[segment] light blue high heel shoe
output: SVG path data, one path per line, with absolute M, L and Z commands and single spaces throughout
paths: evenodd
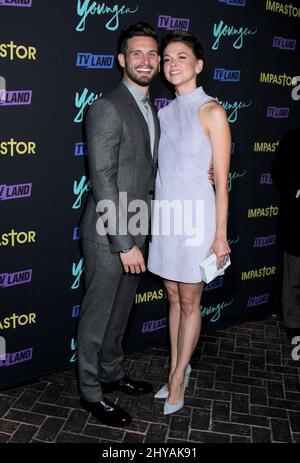
M 164 415 L 166 415 L 174 413 L 180 410 L 184 405 L 184 396 L 186 388 L 188 387 L 190 374 L 191 370 L 191 366 L 189 373 L 187 372 L 188 368 L 188 366 L 186 369 L 184 381 L 183 389 L 183 399 L 179 401 L 179 402 L 175 404 L 170 404 L 166 399 L 164 406 Z
M 154 398 L 159 399 L 167 399 L 169 395 L 168 385 L 166 383 L 154 396 Z M 184 386 L 185 388 L 188 387 L 190 375 L 192 369 L 189 363 L 188 365 L 185 372 L 185 379 Z

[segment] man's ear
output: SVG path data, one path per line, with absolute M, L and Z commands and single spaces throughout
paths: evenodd
M 119 53 L 118 55 L 118 59 L 119 63 L 122 68 L 125 68 L 125 55 L 123 53 Z

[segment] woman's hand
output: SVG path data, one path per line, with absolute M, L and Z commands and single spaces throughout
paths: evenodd
M 228 243 L 227 239 L 221 238 L 215 238 L 213 243 L 211 247 L 211 252 L 216 254 L 217 258 L 217 267 L 218 269 L 224 266 L 228 260 L 231 250 L 228 244 Z

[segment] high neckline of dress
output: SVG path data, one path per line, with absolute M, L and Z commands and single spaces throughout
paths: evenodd
M 183 95 L 178 95 L 176 92 L 176 100 L 181 104 L 187 104 L 198 101 L 198 103 L 201 97 L 203 99 L 206 95 L 201 85 L 200 87 L 198 87 L 194 90 Z

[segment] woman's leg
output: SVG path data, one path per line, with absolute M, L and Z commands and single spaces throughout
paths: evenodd
M 176 368 L 177 362 L 177 355 L 178 335 L 180 315 L 180 305 L 179 298 L 178 283 L 173 281 L 164 280 L 164 284 L 166 289 L 169 303 L 169 329 L 171 349 L 170 358 L 170 366 L 168 383 L 170 383 L 171 379 Z
M 182 399 L 185 370 L 192 356 L 198 341 L 201 329 L 201 318 L 200 303 L 203 287 L 203 283 L 192 284 L 178 283 L 180 307 L 180 316 L 177 347 L 177 364 L 170 383 L 170 393 L 168 401 L 171 405 L 177 403 Z

